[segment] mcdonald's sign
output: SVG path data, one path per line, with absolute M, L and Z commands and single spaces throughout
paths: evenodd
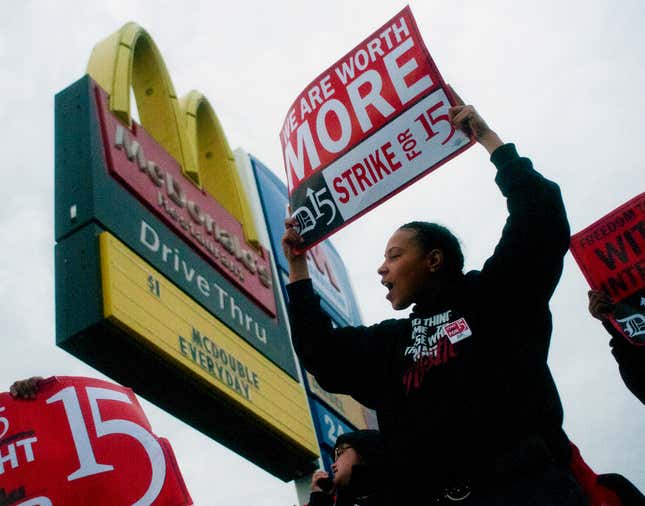
M 236 160 L 210 102 L 196 90 L 178 99 L 161 55 L 150 35 L 136 23 L 129 23 L 93 48 L 86 75 L 56 95 L 55 129 L 56 343 L 61 347 L 280 478 L 289 480 L 312 471 L 318 452 L 315 431 L 289 339 L 285 309 L 269 244 L 262 244 L 253 217 L 252 206 L 238 172 Z M 132 119 L 131 93 L 136 101 L 140 123 Z

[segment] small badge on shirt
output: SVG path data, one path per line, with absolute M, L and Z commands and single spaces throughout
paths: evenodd
M 454 344 L 472 335 L 472 332 L 465 319 L 461 317 L 460 319 L 449 323 L 444 326 L 444 330 L 449 339 L 452 344 Z

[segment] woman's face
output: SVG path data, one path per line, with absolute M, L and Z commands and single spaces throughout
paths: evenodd
M 359 464 L 361 459 L 355 449 L 348 445 L 336 449 L 336 456 L 335 461 L 332 465 L 332 470 L 334 474 L 333 481 L 336 490 L 344 488 L 347 486 L 351 478 L 353 466 Z
M 409 229 L 398 229 L 390 238 L 385 248 L 384 261 L 377 271 L 381 278 L 381 282 L 388 290 L 386 297 L 395 309 L 405 309 L 411 304 L 419 301 L 423 294 L 428 288 L 431 274 L 434 269 L 432 255 L 424 251 L 415 238 L 417 232 Z

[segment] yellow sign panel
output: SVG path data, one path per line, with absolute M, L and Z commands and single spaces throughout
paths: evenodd
M 307 372 L 307 378 L 311 392 L 326 404 L 330 406 L 358 429 L 365 429 L 369 428 L 364 415 L 364 409 L 361 404 L 356 401 L 351 397 L 347 395 L 330 393 L 326 391 L 319 385 L 314 376 Z
M 112 235 L 106 231 L 100 235 L 101 271 L 105 317 L 125 328 L 157 353 L 186 369 L 206 382 L 237 406 L 257 416 L 263 423 L 311 453 L 313 458 L 318 455 L 318 447 L 303 386 L 260 354 Z

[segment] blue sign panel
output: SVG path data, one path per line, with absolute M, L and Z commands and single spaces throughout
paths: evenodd
M 339 325 L 360 325 L 362 321 L 347 272 L 340 256 L 329 240 L 321 243 L 308 251 L 308 263 L 310 275 L 316 291 L 321 296 L 323 307 Z M 284 221 L 287 216 L 288 197 L 286 185 L 268 168 L 253 156 L 249 156 L 253 169 L 266 220 L 271 243 L 278 267 L 283 273 L 288 274 L 288 264 L 281 245 L 281 239 L 284 232 Z M 281 277 L 284 285 L 284 276 Z
M 310 399 L 310 405 L 312 408 L 312 413 L 317 430 L 319 430 L 319 443 L 327 446 L 333 448 L 336 442 L 337 437 L 345 433 L 354 431 L 353 428 L 328 409 L 321 403 L 314 399 Z
M 326 393 L 318 386 L 312 384 L 316 380 L 307 374 L 303 374 L 313 420 L 319 443 L 324 468 L 330 473 L 333 460 L 333 449 L 336 439 L 340 434 L 367 427 L 376 428 L 377 424 L 374 414 L 349 397 Z M 328 239 L 308 250 L 307 255 L 309 272 L 315 289 L 321 298 L 321 306 L 330 316 L 335 325 L 342 326 L 363 324 L 345 266 L 340 256 Z M 255 180 L 272 248 L 274 253 L 283 294 L 286 298 L 286 285 L 288 281 L 288 264 L 280 242 L 284 232 L 284 222 L 287 216 L 288 197 L 286 185 L 268 168 L 253 156 L 248 155 Z

